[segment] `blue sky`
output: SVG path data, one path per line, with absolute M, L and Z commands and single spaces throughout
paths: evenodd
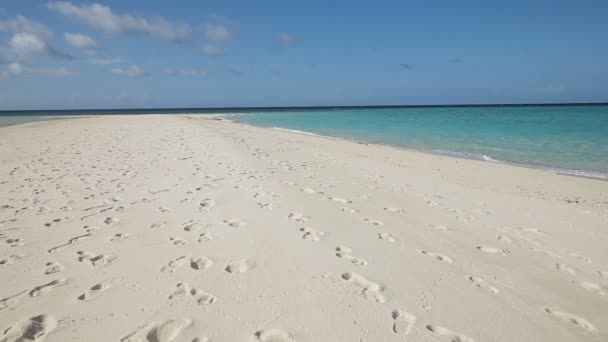
M 145 1 L 108 0 L 104 2 L 0 0 L 0 110 L 15 109 L 278 106 L 565 102 L 608 102 L 608 19 L 608 1 L 372 1 L 211 1 L 207 0 Z

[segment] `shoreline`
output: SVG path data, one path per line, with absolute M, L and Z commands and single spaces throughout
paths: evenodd
M 223 121 L 254 127 L 266 129 L 282 131 L 294 134 L 299 134 L 354 142 L 360 144 L 364 144 L 388 147 L 407 151 L 446 157 L 464 160 L 468 160 L 479 161 L 493 164 L 544 171 L 553 174 L 581 178 L 603 181 L 608 181 L 608 174 L 601 172 L 577 169 L 569 169 L 558 167 L 520 163 L 496 159 L 489 156 L 462 152 L 443 150 L 437 150 L 418 148 L 381 143 L 370 142 L 353 138 L 323 135 L 312 132 L 286 128 L 282 127 L 272 127 L 256 125 L 235 121 L 225 117 L 240 115 L 243 113 L 205 113 L 193 114 L 183 113 L 149 114 L 143 113 L 134 115 L 139 116 L 168 115 L 170 116 L 199 118 Z M 63 119 L 83 119 L 88 118 L 103 117 L 108 115 L 57 115 L 55 116 L 42 116 L 50 118 L 50 120 L 41 120 L 15 124 L 0 127 L 8 127 L 38 122 L 62 120 Z M 112 114 L 118 116 L 125 116 L 125 114 Z
M 358 139 L 324 135 L 312 132 L 286 128 L 282 127 L 270 127 L 240 122 L 225 118 L 227 116 L 241 115 L 239 113 L 230 113 L 226 114 L 203 114 L 211 117 L 207 119 L 224 121 L 249 126 L 261 128 L 311 136 L 355 142 L 355 143 L 388 147 L 406 151 L 453 158 L 464 160 L 470 160 L 521 168 L 545 171 L 553 174 L 567 176 L 596 180 L 603 181 L 608 181 L 608 174 L 600 172 L 575 169 L 566 169 L 558 167 L 520 163 L 495 159 L 489 156 L 483 155 L 473 154 L 465 152 L 447 151 L 417 148 L 381 143 L 370 142 Z M 191 117 L 196 118 L 196 116 Z

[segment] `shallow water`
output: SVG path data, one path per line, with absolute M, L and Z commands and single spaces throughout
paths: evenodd
M 256 125 L 302 131 L 323 135 L 354 139 L 367 142 L 385 144 L 489 161 L 504 162 L 558 169 L 565 172 L 582 175 L 602 177 L 608 174 L 608 106 L 523 106 L 519 107 L 468 107 L 412 108 L 298 110 L 246 113 L 228 117 L 234 121 Z

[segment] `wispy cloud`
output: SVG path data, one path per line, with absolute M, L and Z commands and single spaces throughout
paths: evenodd
M 115 14 L 110 7 L 95 3 L 88 5 L 75 5 L 68 1 L 59 1 L 57 2 L 48 2 L 47 7 L 51 10 L 59 13 L 74 20 L 80 21 L 92 27 L 109 34 L 134 33 L 146 34 L 161 39 L 169 41 L 181 41 L 190 33 L 190 26 L 180 23 L 173 23 L 161 17 L 148 18 L 129 14 Z
M 113 68 L 108 70 L 109 73 L 116 76 L 120 76 L 132 78 L 140 77 L 150 75 L 141 68 L 137 65 L 131 65 L 130 67 L 126 68 Z
M 209 75 L 209 71 L 208 70 L 200 69 L 169 69 L 171 70 L 167 70 L 167 74 L 177 77 L 205 77 Z
M 89 60 L 90 63 L 100 65 L 106 65 L 122 63 L 124 59 L 120 58 L 112 58 L 100 57 L 96 57 Z
M 93 64 L 106 65 L 119 63 L 123 60 L 119 58 L 113 58 L 106 55 L 103 50 L 101 46 L 92 38 L 86 35 L 78 33 L 73 33 L 65 32 L 64 37 L 65 41 L 70 45 L 84 52 L 89 58 L 88 62 Z
M 279 41 L 283 44 L 287 46 L 292 46 L 290 47 L 296 46 L 300 42 L 298 38 L 297 38 L 292 35 L 285 33 L 283 33 L 278 36 Z
M 232 32 L 223 25 L 217 24 L 209 24 L 204 27 L 204 32 L 206 39 L 215 42 L 222 42 L 230 40 L 234 37 L 234 33 Z
M 222 49 L 214 45 L 209 44 L 205 44 L 201 49 L 201 52 L 206 55 L 212 57 L 216 57 L 221 56 L 224 54 Z
M 1 76 L 4 78 L 15 76 L 74 76 L 80 73 L 77 71 L 71 70 L 64 67 L 58 68 L 30 68 L 23 65 L 19 63 L 11 63 L 7 65 L 6 70 L 2 71 Z
M 45 25 L 40 23 L 35 22 L 23 16 L 19 15 L 12 19 L 0 20 L 0 32 L 25 33 L 29 33 L 37 36 L 44 40 L 50 40 L 53 35 L 52 31 Z
M 97 50 L 98 46 L 96 42 L 90 37 L 86 35 L 77 33 L 69 33 L 64 33 L 64 38 L 68 44 L 72 46 L 83 50 L 92 52 Z

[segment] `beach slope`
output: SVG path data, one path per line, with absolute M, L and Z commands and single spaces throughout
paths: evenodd
M 545 171 L 425 154 L 388 147 L 247 126 L 198 116 L 141 115 L 100 117 L 31 123 L 0 128 L 0 341 L 258 341 L 598 341 L 608 341 L 608 182 L 554 174 Z

